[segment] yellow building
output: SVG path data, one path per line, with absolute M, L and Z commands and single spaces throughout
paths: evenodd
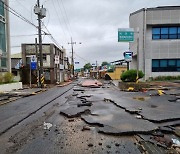
M 127 66 L 125 65 L 115 65 L 114 71 L 112 72 L 107 72 L 106 74 L 110 76 L 112 80 L 120 80 L 120 78 L 121 74 L 127 70 Z

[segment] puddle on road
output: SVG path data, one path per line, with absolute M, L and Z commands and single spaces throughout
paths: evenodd
M 52 125 L 53 124 L 44 122 L 44 128 L 45 130 L 49 130 L 52 126 Z

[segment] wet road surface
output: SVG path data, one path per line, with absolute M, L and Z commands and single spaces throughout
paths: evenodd
M 178 103 L 169 104 L 168 99 L 172 99 L 171 96 L 156 96 L 150 97 L 149 93 L 143 93 L 123 92 L 107 82 L 102 86 L 81 87 L 77 81 L 65 87 L 56 87 L 37 95 L 21 99 L 6 105 L 0 107 L 0 149 L 1 153 L 65 153 L 69 154 L 74 153 L 82 154 L 97 153 L 136 153 L 166 153 L 170 152 L 177 153 L 178 149 L 172 141 L 173 138 L 179 141 L 179 132 L 180 116 L 178 111 L 180 107 Z M 139 100 L 139 97 L 143 97 L 144 99 Z M 169 112 L 165 112 L 170 108 Z

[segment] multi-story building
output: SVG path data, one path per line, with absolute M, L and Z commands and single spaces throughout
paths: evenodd
M 62 82 L 65 80 L 66 80 L 68 72 L 68 67 L 67 62 L 68 64 L 68 58 L 66 57 L 66 53 L 65 49 L 61 49 L 56 46 L 57 45 L 51 44 L 42 44 L 43 63 L 43 67 L 45 80 L 45 83 L 51 83 Z M 32 55 L 36 55 L 37 58 L 38 56 L 38 66 L 40 66 L 39 55 L 39 50 L 36 54 L 36 49 L 35 44 L 22 44 L 22 56 L 23 70 L 23 75 L 22 79 L 28 79 L 28 80 L 23 80 L 23 83 L 27 83 L 28 82 L 29 78 L 29 72 L 31 57 Z M 37 76 L 36 71 L 32 71 L 32 83 L 36 83 Z M 59 62 L 57 65 L 55 62 L 55 56 L 58 56 L 59 60 Z
M 20 81 L 21 79 L 20 72 L 22 65 L 22 54 L 20 53 L 16 53 L 18 54 L 12 54 L 11 57 L 11 71 L 14 76 L 14 80 L 16 81 Z
M 11 67 L 10 50 L 10 36 L 9 32 L 10 34 L 9 27 L 9 19 L 8 4 L 8 0 L 1 0 L 0 3 L 0 72 L 7 72 L 7 71 L 11 72 Z
M 145 73 L 145 79 L 149 79 L 150 77 L 165 76 L 173 76 L 180 75 L 180 6 L 166 6 L 164 7 L 148 8 L 144 8 L 130 14 L 130 28 L 134 28 L 135 33 L 135 37 L 134 42 L 131 42 L 129 47 L 131 52 L 133 50 L 133 59 L 130 65 L 131 70 L 137 68 Z

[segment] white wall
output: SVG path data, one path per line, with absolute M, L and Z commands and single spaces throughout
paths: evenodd
M 22 82 L 16 82 L 18 83 L 14 83 L 4 84 L 0 85 L 0 92 L 10 91 L 18 89 L 22 89 Z

